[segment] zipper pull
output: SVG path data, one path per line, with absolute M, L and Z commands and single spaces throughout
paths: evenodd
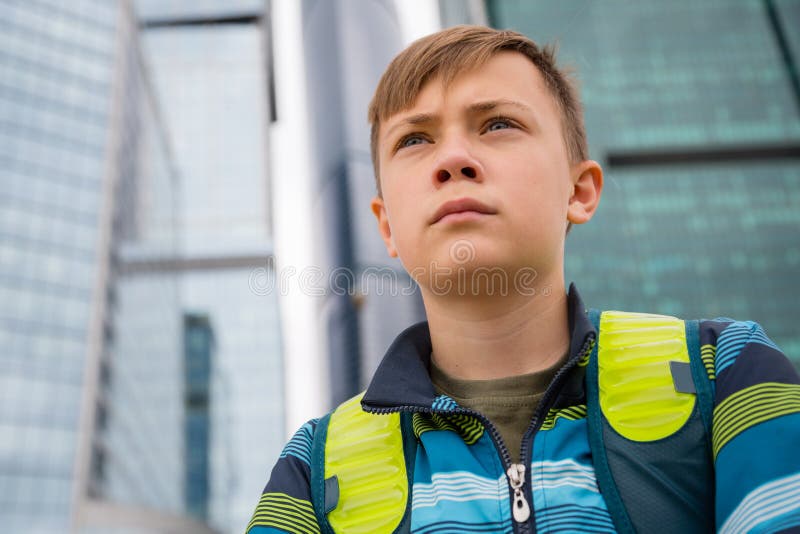
M 514 490 L 514 499 L 512 509 L 514 519 L 519 523 L 524 523 L 530 516 L 530 508 L 528 503 L 524 496 L 522 488 L 524 482 L 525 468 L 525 464 L 512 464 L 508 469 L 507 474 L 511 488 Z

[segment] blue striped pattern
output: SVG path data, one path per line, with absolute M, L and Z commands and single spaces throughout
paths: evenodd
M 411 530 L 415 534 L 458 534 L 466 532 L 486 532 L 508 534 L 513 534 L 513 528 L 510 521 L 506 521 L 490 523 L 475 524 L 454 520 L 447 520 L 430 524 L 422 528 Z
M 582 417 L 576 419 L 556 418 L 552 427 L 540 431 L 534 441 L 533 458 L 530 470 L 537 532 L 614 532 L 613 523 L 603 498 L 599 491 L 588 441 L 588 424 L 584 413 Z
M 414 481 L 412 497 L 411 532 L 488 532 L 511 531 L 511 515 L 508 485 L 505 475 L 495 478 L 489 478 L 486 473 L 479 474 L 468 471 L 436 472 L 431 478 L 431 482 Z
M 306 423 L 296 432 L 280 454 L 279 458 L 284 458 L 288 456 L 292 456 L 302 461 L 307 465 L 310 465 L 311 457 L 311 451 L 314 428 L 319 420 L 315 419 Z
M 727 441 L 715 457 L 716 495 L 716 523 L 721 532 L 771 533 L 800 526 L 800 456 L 796 445 L 800 442 L 800 413 L 791 413 L 791 403 L 781 396 L 748 394 L 760 391 L 792 391 L 800 381 L 796 373 L 777 370 L 786 363 L 778 348 L 755 322 L 733 322 L 725 326 L 717 336 L 716 369 L 718 391 L 725 391 L 724 399 L 717 399 L 714 414 L 714 429 L 726 428 Z M 740 357 L 740 352 L 748 357 Z
M 715 359 L 715 369 L 717 377 L 726 369 L 734 363 L 737 357 L 747 343 L 758 343 L 772 348 L 779 351 L 778 347 L 768 338 L 763 330 L 758 324 L 751 321 L 734 321 L 724 329 L 717 339 L 717 345 Z
M 452 411 L 458 408 L 458 405 L 455 400 L 446 395 L 438 395 L 434 400 L 431 407 L 434 411 Z
M 775 481 L 800 474 L 800 456 L 797 451 L 797 444 L 800 439 L 800 414 L 792 414 L 767 421 L 749 428 L 732 439 L 720 452 L 715 462 L 717 491 L 716 514 L 718 526 L 724 524 L 729 520 L 756 489 L 766 487 Z M 750 510 L 756 512 L 751 504 Z
M 498 479 L 491 479 L 465 471 L 460 472 L 440 473 L 434 474 L 430 483 L 415 483 L 413 488 L 412 503 L 412 512 L 422 508 L 435 507 L 446 501 L 463 503 L 464 502 L 487 500 L 496 502 L 491 506 L 496 506 L 497 501 L 506 501 L 509 497 L 505 474 Z
M 491 438 L 485 433 L 474 443 L 468 445 L 456 431 L 445 429 L 427 431 L 421 434 L 414 467 L 411 509 L 411 532 L 500 532 L 511 531 L 511 506 L 507 479 Z
M 570 498 L 574 500 L 573 492 L 577 489 L 583 490 L 593 493 L 599 493 L 597 482 L 594 469 L 591 465 L 583 465 L 570 459 L 565 460 L 534 462 L 531 467 L 532 476 L 535 481 L 534 491 L 542 491 L 553 490 L 553 494 L 563 488 L 565 488 Z
M 800 528 L 800 514 L 797 510 L 783 515 L 775 519 L 762 523 L 751 532 L 759 534 L 770 534 L 778 532 L 797 532 Z
M 606 508 L 595 508 L 572 504 L 549 507 L 546 511 L 536 514 L 536 521 L 537 533 L 551 533 L 562 532 L 577 533 L 581 532 L 592 533 L 615 533 L 616 531 Z
M 800 472 L 763 485 L 750 492 L 723 524 L 720 530 L 720 534 L 744 532 L 776 532 L 775 523 L 780 524 L 782 528 L 800 525 Z

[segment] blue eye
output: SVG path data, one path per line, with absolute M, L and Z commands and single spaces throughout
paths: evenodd
M 512 127 L 509 121 L 505 119 L 494 119 L 488 123 L 487 131 L 495 131 L 505 129 Z
M 410 135 L 400 140 L 399 147 L 403 148 L 412 146 L 424 143 L 425 139 L 419 135 Z

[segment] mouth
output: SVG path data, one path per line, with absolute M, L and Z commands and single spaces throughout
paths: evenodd
M 475 199 L 469 198 L 462 198 L 446 202 L 440 206 L 431 219 L 430 224 L 435 224 L 446 218 L 451 219 L 467 220 L 486 215 L 492 215 L 497 213 L 497 211 L 482 203 Z

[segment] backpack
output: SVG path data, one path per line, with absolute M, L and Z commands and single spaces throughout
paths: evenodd
M 587 420 L 589 440 L 597 482 L 618 532 L 706 532 L 714 530 L 714 480 L 711 432 L 713 405 L 713 359 L 701 354 L 698 321 L 685 321 L 669 316 L 589 310 L 589 317 L 599 334 L 586 367 Z M 319 421 L 315 431 L 311 459 L 311 489 L 313 506 L 321 532 L 408 532 L 410 520 L 409 492 L 417 443 L 408 413 L 376 415 L 363 411 L 360 403 L 363 393 L 345 402 Z

